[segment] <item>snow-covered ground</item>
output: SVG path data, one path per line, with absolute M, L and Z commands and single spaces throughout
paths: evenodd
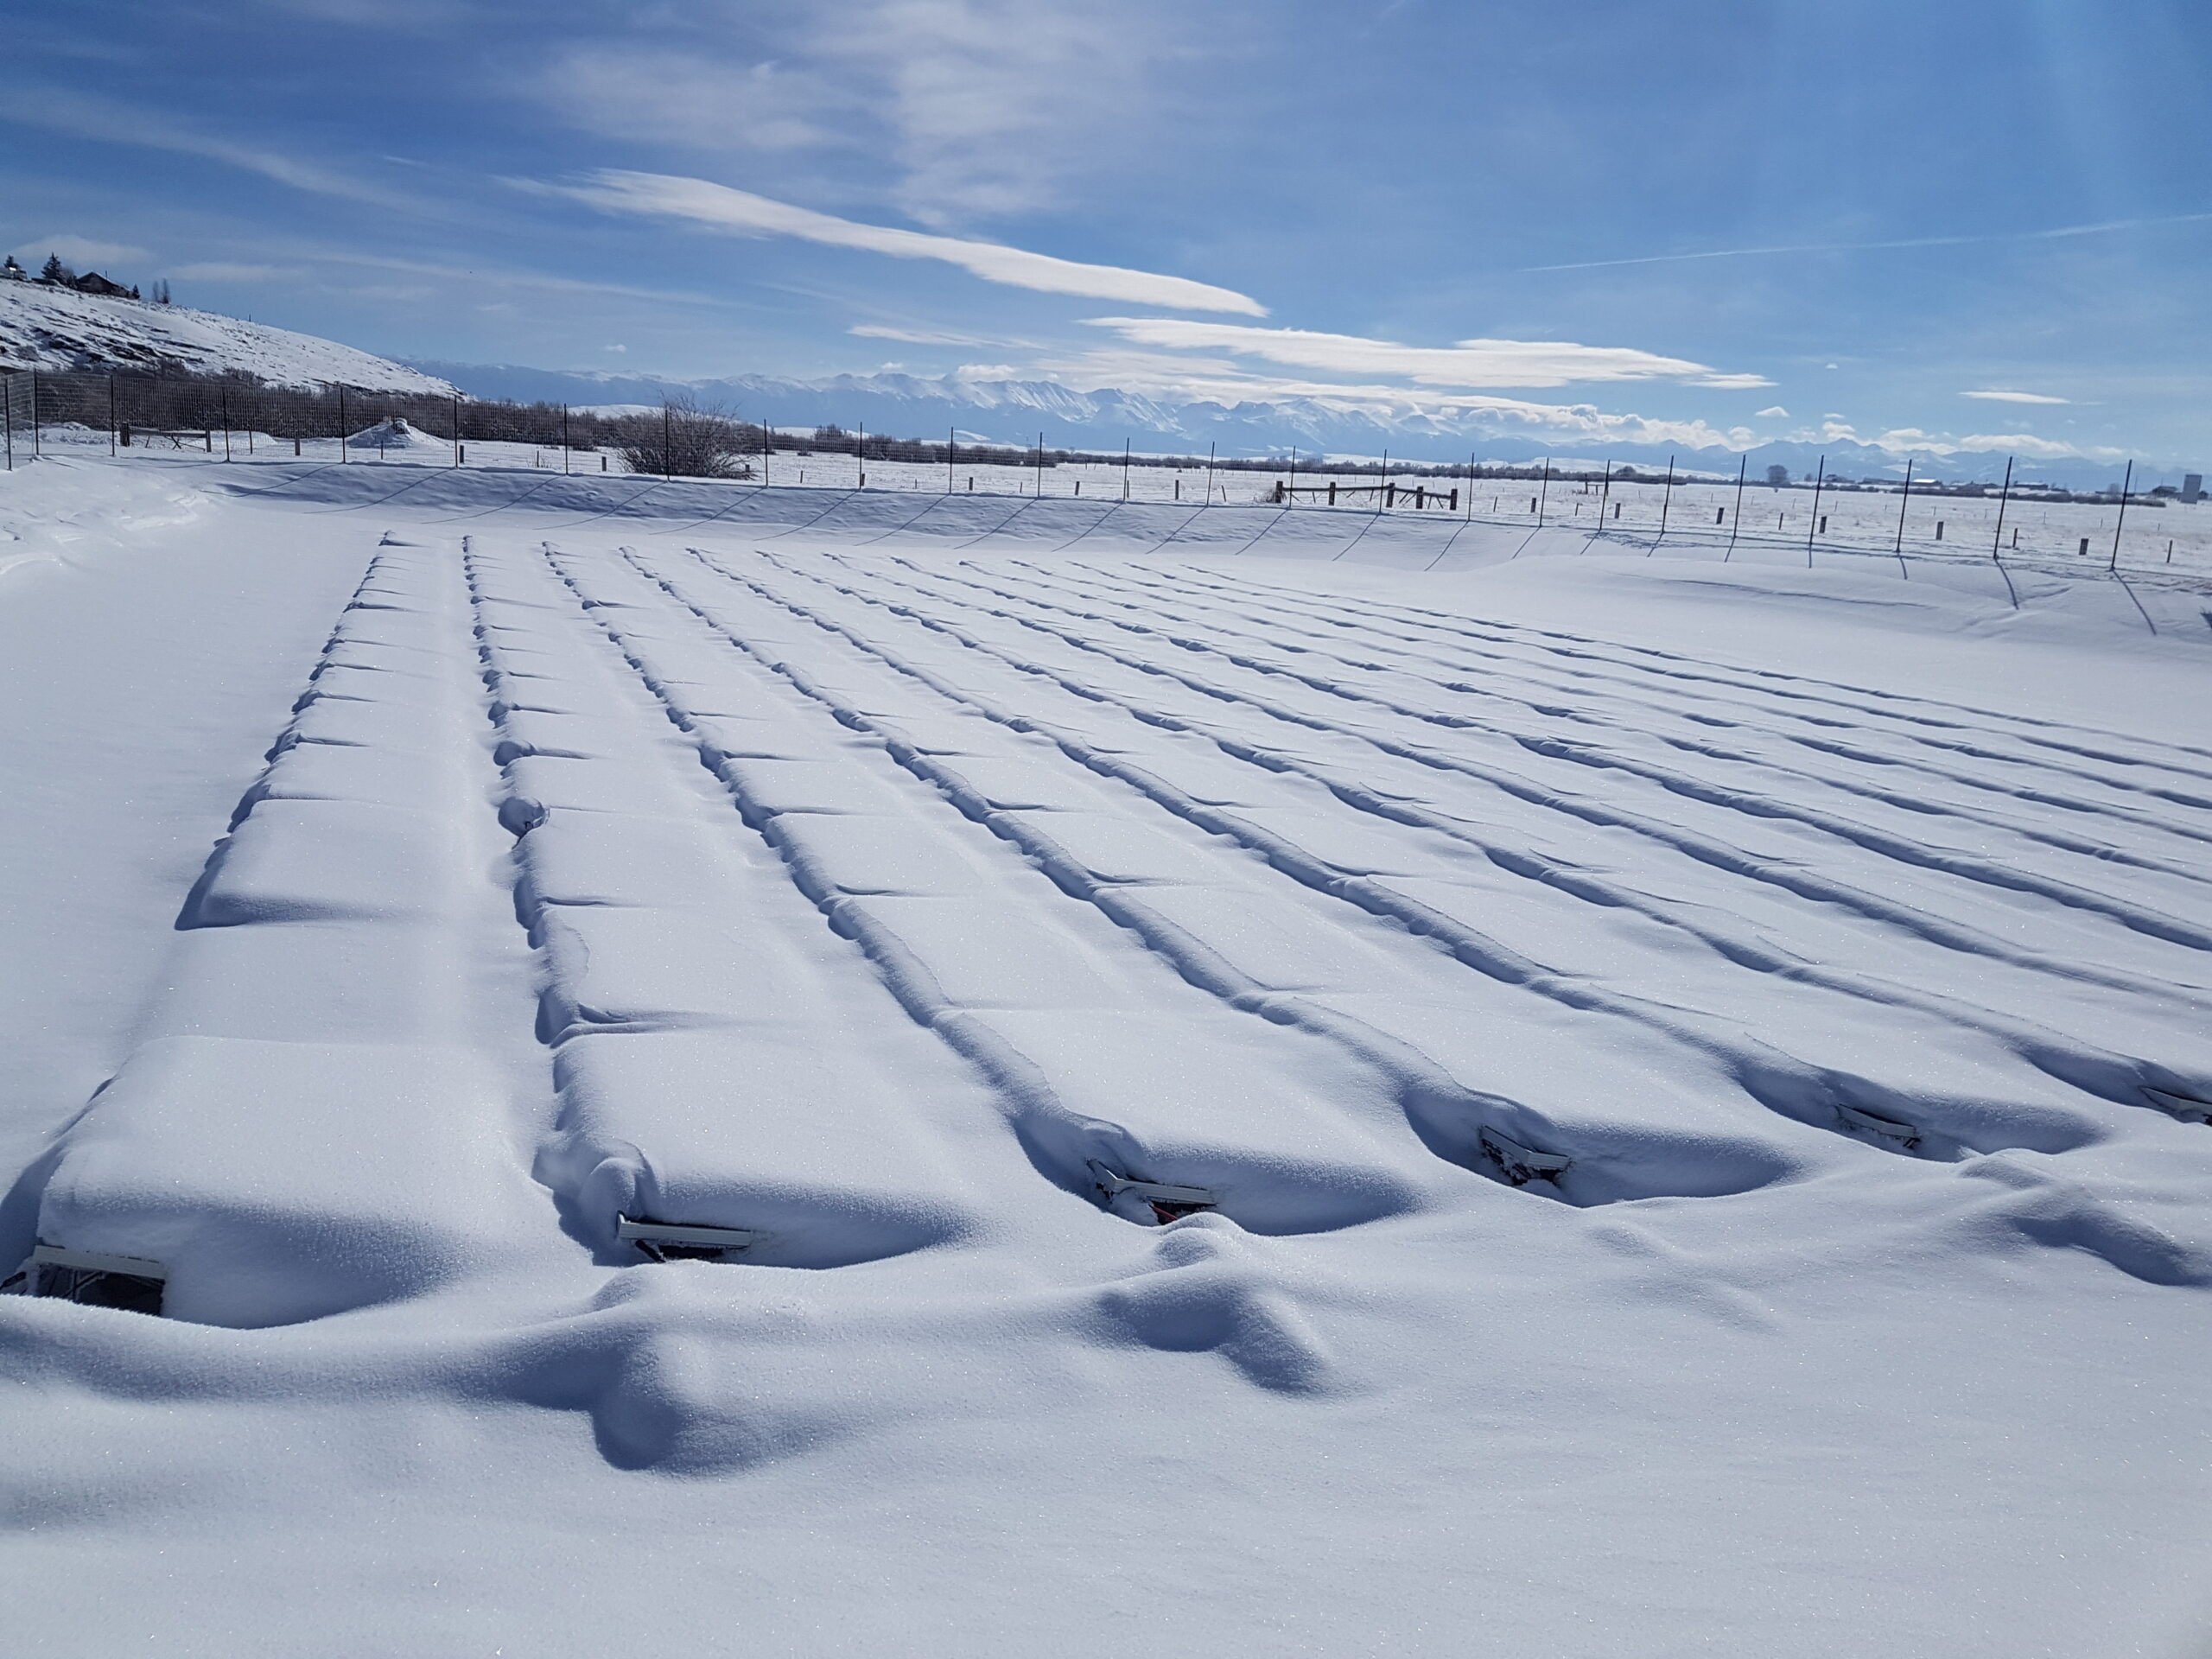
M 1400 493 L 1387 505 L 1390 520 L 1424 520 L 1446 537 L 1459 524 L 1597 533 L 1640 551 L 1656 543 L 1796 557 L 1829 554 L 1882 557 L 1901 550 L 1917 557 L 1974 562 L 1999 558 L 2079 571 L 2117 562 L 2128 569 L 2212 572 L 2212 501 L 2187 505 L 2145 494 L 2131 497 L 2123 518 L 2116 501 L 1983 498 L 1828 490 L 1749 485 L 1739 494 L 1734 481 L 1578 480 L 1475 480 L 1392 474 Z M 1255 505 L 1274 500 L 1279 486 L 1372 490 L 1376 475 L 1171 467 L 1083 462 L 1037 467 L 960 457 L 953 466 L 869 459 L 863 471 L 851 454 L 782 450 L 749 463 L 771 488 L 857 490 L 894 496 L 1027 496 L 1100 504 Z M 227 464 L 283 464 L 296 459 L 369 464 L 454 465 L 458 452 L 449 441 L 413 429 L 397 439 L 373 427 L 348 446 L 334 439 L 300 442 L 241 431 L 231 435 Z M 458 464 L 467 469 L 563 473 L 571 477 L 627 475 L 623 460 L 613 453 L 472 440 L 459 448 Z M 55 454 L 106 454 L 113 446 L 104 430 L 48 428 L 41 442 Z M 1376 518 L 1374 496 L 1341 494 L 1336 505 L 1301 493 L 1294 508 L 1357 522 Z M 226 462 L 224 435 L 215 433 L 197 459 Z
M 0 1300 L 12 1651 L 43 1655 L 909 1654 L 2196 1655 L 2211 1640 L 2212 1131 L 2187 1103 L 2212 1099 L 2212 747 L 2203 734 L 2212 603 L 2202 556 L 2113 581 L 2064 557 L 1805 556 L 1788 541 L 1592 541 L 1587 528 L 1072 496 L 861 492 L 283 458 L 252 467 L 62 454 L 0 478 L 4 974 L 15 1084 L 0 1120 L 0 1257 L 47 1245 L 159 1262 L 167 1318 L 28 1297 Z M 728 1260 L 653 1262 L 617 1234 L 621 1217 L 751 1232 Z

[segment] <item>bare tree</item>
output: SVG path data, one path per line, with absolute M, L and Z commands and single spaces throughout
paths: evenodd
M 622 423 L 620 452 L 632 473 L 734 480 L 753 477 L 753 468 L 744 457 L 747 451 L 747 431 L 727 408 L 717 404 L 702 404 L 688 393 L 665 397 L 661 412 L 632 416 Z

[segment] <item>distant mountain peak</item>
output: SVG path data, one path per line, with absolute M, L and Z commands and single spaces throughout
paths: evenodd
M 576 404 L 651 404 L 673 390 L 725 404 L 745 418 L 791 429 L 825 424 L 927 441 L 957 427 L 961 440 L 1027 447 L 1043 433 L 1048 447 L 1117 452 L 1126 440 L 1141 452 L 1255 457 L 1286 454 L 1371 458 L 1384 451 L 1409 463 L 1537 462 L 1548 454 L 1562 469 L 1596 471 L 1607 461 L 1660 476 L 1672 456 L 1680 473 L 1734 477 L 1741 462 L 1751 481 L 1764 484 L 1769 467 L 1782 466 L 1793 480 L 1806 479 L 1823 462 L 1833 478 L 1900 480 L 1908 454 L 1853 441 L 1771 441 L 1742 453 L 1721 443 L 1631 442 L 1616 435 L 1535 432 L 1478 407 L 1456 416 L 1356 392 L 1266 401 L 1179 403 L 1113 387 L 1081 391 L 1055 381 L 916 376 L 896 372 L 802 379 L 761 375 L 681 378 L 422 361 L 414 366 L 452 380 L 474 395 Z M 1910 452 L 1916 480 L 1995 483 L 2005 469 L 2003 452 Z M 2094 489 L 2118 482 L 2118 469 L 2104 460 L 2018 456 L 2015 480 Z M 2181 474 L 2138 467 L 2138 487 L 2180 481 Z

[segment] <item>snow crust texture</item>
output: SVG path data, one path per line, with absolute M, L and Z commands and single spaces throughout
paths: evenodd
M 2178 1655 L 2204 1626 L 2202 1369 L 2212 1191 L 2212 748 L 2150 721 L 2093 720 L 1929 676 L 1690 647 L 1599 560 L 1519 579 L 1586 597 L 1580 626 L 1528 594 L 1109 545 L 954 549 L 880 536 L 632 526 L 443 502 L 368 526 L 333 486 L 321 503 L 229 506 L 239 531 L 346 548 L 361 576 L 176 918 L 170 963 L 118 1068 L 15 1180 L 5 1255 L 42 1243 L 162 1262 L 165 1319 L 30 1298 L 0 1302 L 0 1364 L 57 1437 L 12 1459 L 34 1565 L 166 1563 L 108 1605 L 59 1587 L 33 1599 L 38 1652 L 141 1649 L 156 1604 L 224 1610 L 227 1652 L 368 1651 L 287 1625 L 270 1576 L 187 1539 L 318 1532 L 344 1565 L 311 1570 L 396 1651 L 582 1651 L 645 1629 L 658 1646 L 743 1624 L 763 1650 L 1100 1651 L 1183 1630 L 1223 1652 L 1466 1651 L 1472 1618 L 1523 1652 L 2093 1652 L 2094 1631 Z M 652 1262 L 618 1230 L 623 1219 L 749 1233 L 724 1259 Z M 1747 574 L 1783 626 L 1817 626 L 1873 590 Z M 301 1482 L 376 1497 L 405 1535 L 300 1497 Z M 486 1619 L 417 1579 L 443 1561 Z M 1967 627 L 1984 601 L 1920 597 Z

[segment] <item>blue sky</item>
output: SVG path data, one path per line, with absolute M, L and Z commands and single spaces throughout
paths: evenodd
M 11 7 L 0 23 L 0 246 L 173 284 L 179 299 L 412 358 L 671 375 L 963 372 L 1231 400 L 1327 387 L 1432 407 L 1493 407 L 1532 431 L 1749 442 L 1847 432 L 1865 441 L 2196 462 L 2212 459 L 2205 418 L 2212 340 L 2212 8 L 2201 0 L 1677 0 L 1457 1 L 854 0 L 512 4 L 485 0 L 110 0 L 99 6 Z

